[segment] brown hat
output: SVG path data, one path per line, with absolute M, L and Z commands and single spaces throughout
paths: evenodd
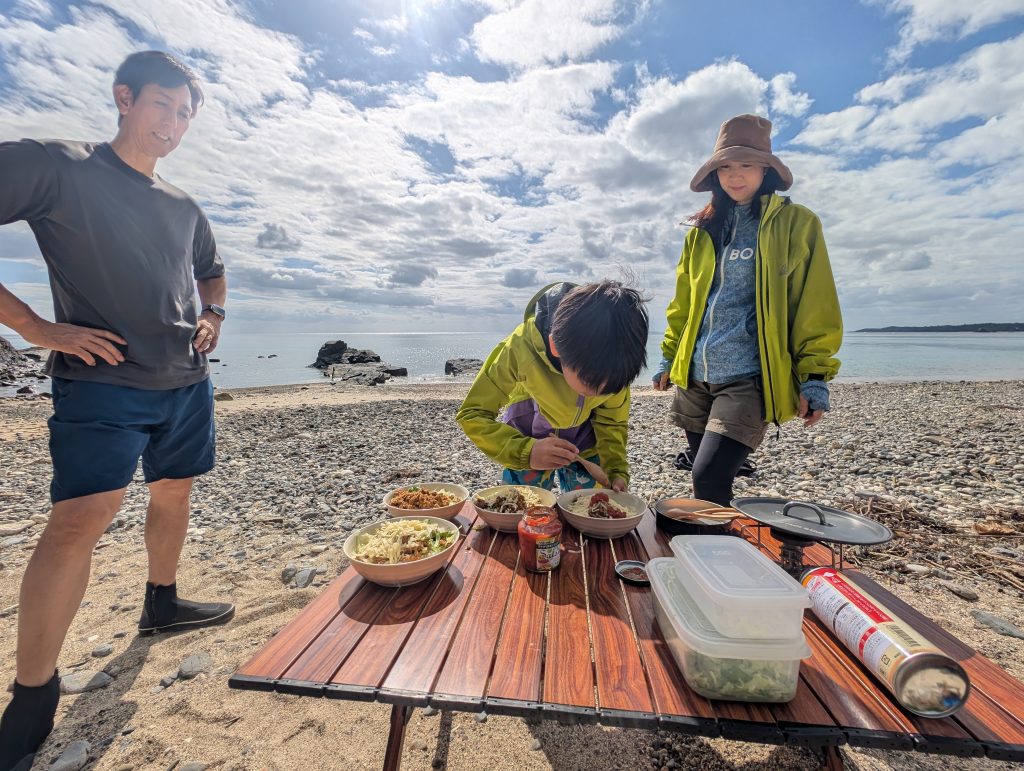
M 712 187 L 709 178 L 710 174 L 725 163 L 733 161 L 755 163 L 771 167 L 777 171 L 782 181 L 781 190 L 787 190 L 793 183 L 792 173 L 771 151 L 771 121 L 758 116 L 745 114 L 727 120 L 721 126 L 712 157 L 700 168 L 691 181 L 690 188 L 695 192 L 710 191 Z

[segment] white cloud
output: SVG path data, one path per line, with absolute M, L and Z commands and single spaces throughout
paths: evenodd
M 821 215 L 849 319 L 901 321 L 902 307 L 938 322 L 975 320 L 990 306 L 1023 310 L 1016 259 L 1024 228 L 1017 201 L 1024 200 L 1022 125 L 1024 56 L 1019 38 L 980 46 L 944 66 L 901 73 L 861 90 L 849 107 L 821 115 L 793 72 L 758 72 L 739 59 L 713 62 L 687 73 L 650 72 L 643 62 L 594 61 L 603 44 L 574 33 L 555 40 L 523 34 L 511 75 L 495 80 L 433 70 L 401 81 L 367 82 L 354 76 L 325 82 L 314 77 L 321 64 L 301 40 L 261 27 L 236 6 L 222 2 L 160 5 L 154 0 L 106 0 L 70 9 L 70 25 L 23 14 L 0 17 L 0 72 L 19 85 L 0 94 L 0 137 L 108 138 L 116 127 L 109 91 L 114 68 L 124 55 L 145 45 L 184 50 L 207 84 L 208 99 L 180 148 L 160 165 L 160 173 L 193 194 L 209 213 L 231 277 L 233 318 L 324 326 L 341 320 L 357 329 L 391 329 L 414 310 L 418 329 L 462 329 L 471 315 L 474 328 L 501 330 L 518 318 L 532 288 L 545 280 L 616 275 L 621 264 L 641 269 L 653 293 L 652 316 L 659 327 L 684 233 L 678 223 L 705 202 L 686 187 L 694 169 L 708 157 L 721 121 L 745 111 L 766 114 L 800 143 L 774 140 L 797 179 L 792 195 Z M 612 2 L 520 10 L 525 4 L 495 0 L 486 4 L 510 31 L 524 13 L 565 14 L 565 30 L 605 26 L 617 36 L 630 23 Z M 36 255 L 24 232 L 0 230 L 0 269 Z M 399 21 L 374 24 L 362 19 L 363 42 L 386 47 L 413 33 Z M 18 283 L 40 311 L 51 304 L 42 285 Z M 145 42 L 132 37 L 133 24 L 144 32 Z
M 577 61 L 618 37 L 625 27 L 619 21 L 624 3 L 619 0 L 522 0 L 508 4 L 491 3 L 492 13 L 476 24 L 470 36 L 481 61 L 492 62 L 514 68 L 526 68 L 539 65 Z
M 938 40 L 962 38 L 1001 21 L 1024 15 L 1024 5 L 1018 0 L 976 0 L 970 3 L 959 0 L 872 0 L 876 4 L 881 5 L 904 19 L 900 29 L 900 43 L 891 52 L 892 58 L 899 63 L 905 61 L 917 46 Z

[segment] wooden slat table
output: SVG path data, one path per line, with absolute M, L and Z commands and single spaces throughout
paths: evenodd
M 636 531 L 619 540 L 589 539 L 566 527 L 562 565 L 549 576 L 526 572 L 519 559 L 517 537 L 479 525 L 469 504 L 456 520 L 465 534 L 446 569 L 412 587 L 389 589 L 366 582 L 350 567 L 230 678 L 230 687 L 393 704 L 384 769 L 399 768 L 406 724 L 412 708 L 431 705 L 437 708 L 670 730 L 765 743 L 802 745 L 827 751 L 839 744 L 1024 761 L 1024 685 L 858 571 L 847 568 L 845 573 L 966 667 L 974 690 L 964 708 L 951 718 L 925 719 L 906 713 L 811 614 L 805 615 L 804 630 L 814 656 L 803 663 L 796 699 L 785 705 L 767 705 L 709 700 L 688 689 L 656 624 L 651 589 L 621 583 L 611 568 L 618 559 L 647 559 L 671 554 L 668 541 L 648 513 Z M 780 545 L 752 521 L 738 520 L 734 529 L 777 560 Z M 831 551 L 818 545 L 805 551 L 807 564 L 831 564 Z

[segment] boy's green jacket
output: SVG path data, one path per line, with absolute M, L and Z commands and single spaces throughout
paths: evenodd
M 629 387 L 611 395 L 583 397 L 570 388 L 563 375 L 548 356 L 545 340 L 546 332 L 537 326 L 537 306 L 548 299 L 559 285 L 552 285 L 543 289 L 530 301 L 521 324 L 493 350 L 477 375 L 471 388 L 455 418 L 469 438 L 491 459 L 507 468 L 521 470 L 530 468 L 530 454 L 536 439 L 526 435 L 519 428 L 497 419 L 500 410 L 517 413 L 517 419 L 510 422 L 526 426 L 549 423 L 557 435 L 574 443 L 582 450 L 580 436 L 590 436 L 584 424 L 590 420 L 600 464 L 611 478 L 629 479 L 626 445 L 630 400 Z M 540 422 L 532 415 L 540 412 Z
M 756 316 L 764 391 L 765 421 L 781 423 L 797 416 L 800 383 L 815 374 L 831 381 L 841 365 L 835 354 L 842 343 L 842 321 L 833 277 L 819 219 L 813 212 L 778 195 L 762 196 L 762 214 L 758 232 L 756 262 Z M 668 325 L 662 343 L 662 355 L 671 362 L 670 381 L 683 388 L 687 388 L 689 370 L 716 268 L 716 248 L 706 229 L 694 227 L 689 231 L 677 270 L 675 295 L 667 310 Z

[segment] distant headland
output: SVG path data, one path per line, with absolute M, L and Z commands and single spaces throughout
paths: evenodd
M 928 326 L 891 326 L 880 328 L 867 328 L 855 330 L 857 332 L 890 333 L 923 332 L 946 333 L 969 332 L 986 333 L 1009 332 L 1024 332 L 1024 323 L 982 323 L 978 324 L 950 325 Z

